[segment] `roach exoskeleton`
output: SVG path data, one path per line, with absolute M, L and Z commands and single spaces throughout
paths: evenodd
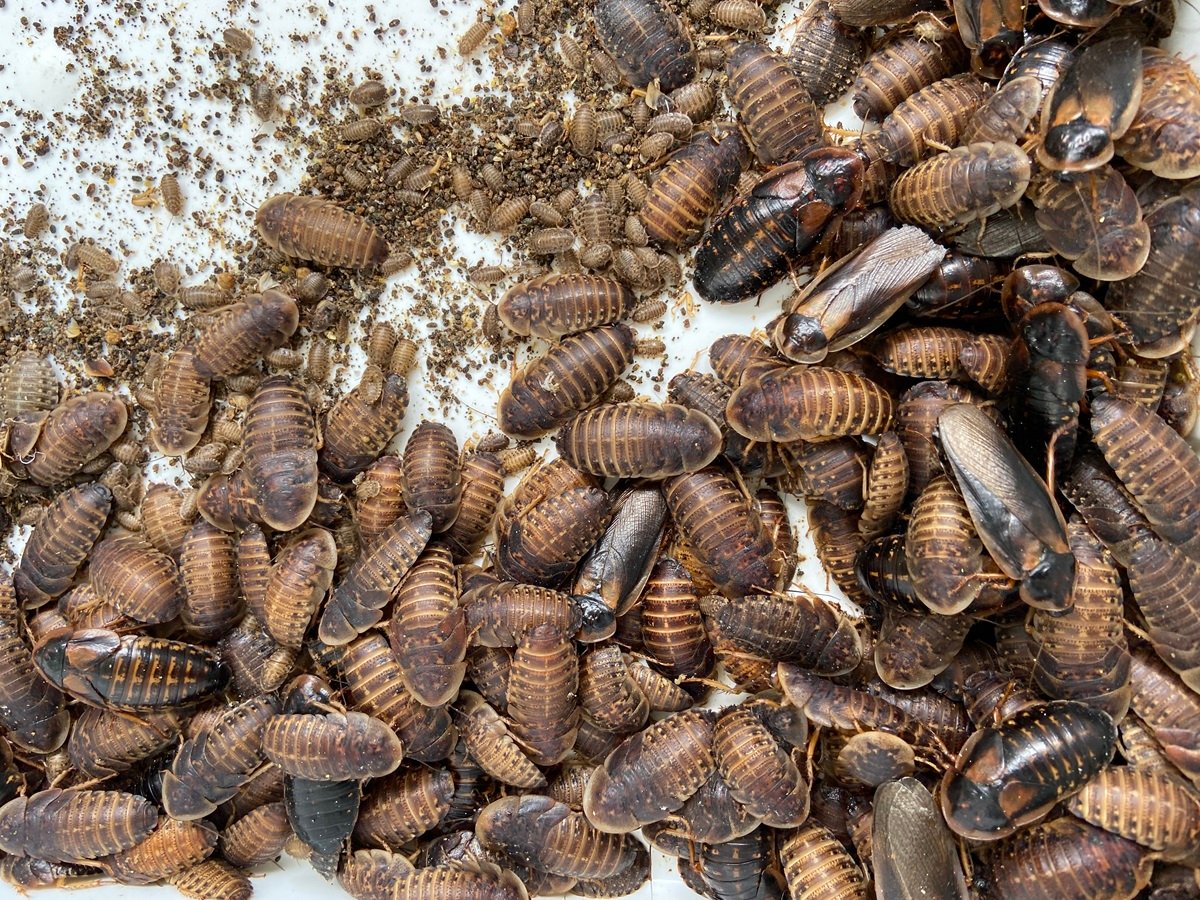
M 501 429 L 511 435 L 530 438 L 545 434 L 600 397 L 620 376 L 634 358 L 634 334 L 627 326 L 618 323 L 589 330 L 565 339 L 551 348 L 548 353 L 525 366 L 501 395 L 497 415 Z
M 785 58 L 762 44 L 746 42 L 738 45 L 730 55 L 726 65 L 730 101 L 738 114 L 751 146 L 761 164 L 770 166 L 788 162 L 823 143 L 821 119 L 816 106 L 800 78 L 792 69 Z
M 380 267 L 389 255 L 388 244 L 375 227 L 359 217 L 320 197 L 305 197 L 287 193 L 271 197 L 259 207 L 255 220 L 260 236 L 267 245 L 288 256 L 312 261 L 320 265 L 363 269 Z
M 1075 701 L 1056 701 L 1030 707 L 997 725 L 980 729 L 962 748 L 954 765 L 946 772 L 942 784 L 942 808 L 949 826 L 958 834 L 977 840 L 998 840 L 1044 817 L 1054 804 L 1074 792 L 1110 761 L 1116 746 L 1116 729 L 1109 714 Z
M 843 148 L 815 148 L 798 159 L 774 170 L 715 220 L 697 250 L 694 282 L 697 292 L 708 301 L 738 302 L 774 284 L 790 266 L 799 263 L 837 212 L 854 206 L 861 192 L 863 165 L 857 154 Z
M 595 7 L 593 14 L 596 31 L 601 43 L 620 69 L 623 76 L 636 87 L 643 87 L 656 80 L 663 91 L 673 91 L 692 79 L 696 70 L 694 46 L 682 23 L 669 8 L 657 0 L 601 0 Z

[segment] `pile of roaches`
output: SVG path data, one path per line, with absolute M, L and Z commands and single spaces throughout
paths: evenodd
M 192 897 L 246 898 L 249 870 L 292 851 L 361 900 L 504 900 L 538 895 L 625 896 L 650 877 L 648 845 L 676 857 L 683 881 L 708 898 L 1186 898 L 1200 897 L 1200 461 L 1185 439 L 1197 422 L 1197 383 L 1187 354 L 1200 307 L 1200 84 L 1184 60 L 1153 48 L 1170 6 L 1087 0 L 960 0 L 814 0 L 797 21 L 789 54 L 732 35 L 764 30 L 771 14 L 750 0 L 692 0 L 684 20 L 657 0 L 598 0 L 590 57 L 573 37 L 563 57 L 625 79 L 645 113 L 586 109 L 548 138 L 584 156 L 625 126 L 646 131 L 634 156 L 662 162 L 648 185 L 634 174 L 579 204 L 580 250 L 554 197 L 494 205 L 466 170 L 453 173 L 457 195 L 505 230 L 538 220 L 530 245 L 554 270 L 508 288 L 488 327 L 552 342 L 498 396 L 496 432 L 460 444 L 445 424 L 420 422 L 396 456 L 416 345 L 382 322 L 370 332 L 361 383 L 323 410 L 319 354 L 299 352 L 301 304 L 322 296 L 318 271 L 209 312 L 134 394 L 151 419 L 148 442 L 202 480 L 196 490 L 142 482 L 146 454 L 123 397 L 100 390 L 63 399 L 49 361 L 31 352 L 12 358 L 0 382 L 6 449 L 3 489 L 20 523 L 37 522 L 0 594 L 1 875 L 24 887 L 103 877 L 132 885 L 168 881 Z M 662 254 L 697 242 L 691 281 L 702 299 L 733 303 L 810 272 L 763 334 L 715 338 L 704 369 L 675 373 L 664 404 L 634 398 L 620 379 L 645 343 L 620 319 L 664 317 Z M 258 209 L 259 237 L 282 256 L 371 278 L 390 258 L 387 235 L 360 215 L 321 197 L 280 194 Z M 820 563 L 859 612 L 795 581 L 799 557 L 784 494 L 805 498 Z M 839 144 L 819 111 L 852 87 L 864 132 Z M 113 258 L 87 244 L 76 252 L 83 269 L 111 276 Z M 722 80 L 736 120 L 705 127 Z M 553 434 L 557 455 L 509 443 Z M 692 31 L 726 29 L 697 53 Z M 721 63 L 726 75 L 696 80 L 697 68 Z M 632 209 L 618 228 L 613 199 Z M 368 83 L 361 103 L 388 97 Z

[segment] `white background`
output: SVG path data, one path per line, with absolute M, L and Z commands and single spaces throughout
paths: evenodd
M 230 106 L 188 96 L 195 85 L 214 84 L 232 63 L 214 61 L 208 50 L 226 26 L 236 25 L 253 33 L 256 45 L 244 64 L 266 72 L 284 89 L 281 103 L 304 128 L 308 119 L 293 82 L 302 65 L 321 77 L 330 63 L 354 82 L 368 69 L 380 69 L 386 82 L 411 93 L 432 77 L 437 99 L 454 101 L 491 76 L 483 53 L 473 55 L 483 69 L 462 65 L 454 47 L 458 38 L 476 18 L 481 3 L 420 0 L 246 3 L 241 0 L 194 0 L 188 3 L 151 0 L 137 4 L 10 1 L 0 11 L 0 204 L 12 242 L 23 244 L 17 225 L 36 198 L 51 209 L 57 234 L 41 243 L 57 252 L 82 236 L 126 251 L 122 272 L 149 264 L 165 253 L 193 269 L 185 283 L 200 283 L 217 262 L 232 260 L 231 246 L 247 238 L 256 206 L 269 194 L 295 189 L 305 164 L 303 149 L 275 134 L 246 107 L 233 116 Z M 168 131 L 190 151 L 201 147 L 225 173 L 224 201 L 211 175 L 201 184 L 182 171 L 188 214 L 174 219 L 161 209 L 134 208 L 129 199 L 167 171 L 166 144 L 136 126 L 146 111 L 156 123 L 152 134 Z M 727 307 L 700 304 L 688 332 L 669 326 L 668 372 L 686 369 L 717 335 L 748 330 L 772 318 L 776 301 Z M 421 395 L 418 372 L 410 379 L 414 398 L 405 422 L 410 427 L 425 416 L 449 422 L 462 439 L 489 430 L 496 397 L 466 381 L 457 393 L 464 401 L 446 410 Z M 266 898 L 342 896 L 341 890 L 286 856 L 254 882 L 256 895 Z M 131 92 L 103 138 L 84 131 L 75 120 L 99 82 Z M 665 898 L 692 896 L 679 885 L 673 860 L 656 855 L 653 881 L 634 896 Z M 50 150 L 24 169 L 19 149 L 26 116 L 34 110 L 45 118 L 37 128 L 50 137 Z M 458 231 L 457 253 L 469 264 L 504 261 L 494 242 Z M 1200 49 L 1197 11 L 1185 4 L 1171 46 L 1189 55 Z M 800 576 L 811 591 L 834 594 L 805 536 L 800 547 L 808 559 Z M 137 888 L 109 885 L 84 894 L 98 898 L 179 896 L 173 888 Z M 407 298 L 404 274 L 390 280 L 382 300 L 383 318 L 398 317 Z M 63 50 L 53 38 L 56 27 L 87 39 L 83 51 Z M 68 284 L 54 285 L 59 304 L 72 301 Z M 826 120 L 852 126 L 852 116 L 830 112 Z M 423 56 L 436 63 L 432 74 L 419 70 Z M 157 480 L 169 480 L 171 472 L 156 462 Z M 781 49 L 791 37 L 784 31 L 771 40 Z M 15 889 L 0 882 L 0 897 L 16 896 Z M 357 368 L 342 373 L 347 385 L 357 380 Z M 110 57 L 125 65 L 119 70 L 108 71 Z M 446 62 L 438 62 L 437 47 L 446 48 Z M 778 22 L 791 21 L 787 3 Z M 482 296 L 498 297 L 499 289 L 484 289 Z M 400 28 L 387 27 L 393 18 L 403 18 Z M 82 896 L 54 891 L 48 897 Z M 68 383 L 79 373 L 66 369 Z

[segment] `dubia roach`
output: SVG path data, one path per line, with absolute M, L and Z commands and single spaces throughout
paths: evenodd
M 271 197 L 259 207 L 255 221 L 260 235 L 266 244 L 288 256 L 312 261 L 320 265 L 363 269 L 380 267 L 388 257 L 389 247 L 376 228 L 359 217 L 320 197 L 304 197 L 286 193 Z
M 1075 701 L 1055 701 L 1025 709 L 994 727 L 981 728 L 962 748 L 954 765 L 946 773 L 942 782 L 942 810 L 952 831 L 975 840 L 996 840 L 1014 833 L 1020 827 L 1042 819 L 1054 804 L 1071 794 L 1108 763 L 1116 747 L 1116 729 L 1109 714 Z
M 818 363 L 829 354 L 857 343 L 883 325 L 930 275 L 945 255 L 945 250 L 918 228 L 906 226 L 886 231 L 872 242 L 821 273 L 789 304 L 774 331 L 774 344 L 781 354 L 796 363 Z
M 761 291 L 778 281 L 789 265 L 797 265 L 820 237 L 825 227 L 835 214 L 854 205 L 860 193 L 863 170 L 861 159 L 851 151 L 838 148 L 816 148 L 798 159 L 776 169 L 714 221 L 697 250 L 694 281 L 697 292 L 708 301 L 737 302 Z
M 1006 575 L 1020 581 L 1020 596 L 1031 606 L 1053 610 L 1069 609 L 1075 565 L 1068 543 L 1065 520 L 1049 490 L 1001 429 L 979 408 L 971 404 L 958 404 L 943 411 L 937 420 L 941 444 L 983 544 Z

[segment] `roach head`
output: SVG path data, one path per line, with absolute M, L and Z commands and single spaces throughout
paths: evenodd
M 1020 586 L 1020 597 L 1029 607 L 1057 612 L 1065 612 L 1071 608 L 1073 598 L 1072 593 L 1075 574 L 1075 557 L 1070 553 L 1056 553 L 1047 549 L 1039 563 L 1023 579 Z
M 587 595 L 573 595 L 572 599 L 581 613 L 581 625 L 577 638 L 587 644 L 606 639 L 614 633 L 616 622 L 615 611 L 605 604 L 597 594 Z
M 836 209 L 849 208 L 857 204 L 862 192 L 864 172 L 863 160 L 855 153 L 845 149 L 832 148 L 815 151 L 804 161 L 816 196 Z
M 53 631 L 46 635 L 33 650 L 33 659 L 38 668 L 51 683 L 61 686 L 66 678 L 66 660 L 67 646 L 73 633 L 71 629 L 66 628 Z
M 808 316 L 792 313 L 778 323 L 775 333 L 776 344 L 781 353 L 789 359 L 801 363 L 818 363 L 826 357 L 828 350 L 828 339 L 822 329 L 820 321 Z
M 1077 121 L 1054 126 L 1047 131 L 1044 141 L 1044 149 L 1051 158 L 1066 164 L 1087 163 L 1092 166 L 1103 165 L 1112 155 L 1111 136 L 1106 128 L 1087 122 Z

